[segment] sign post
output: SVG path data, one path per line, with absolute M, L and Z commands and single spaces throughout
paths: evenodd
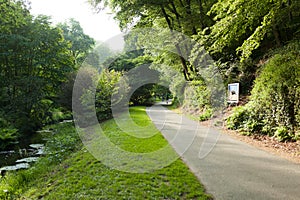
M 233 84 L 228 84 L 228 98 L 227 103 L 232 104 L 238 104 L 239 102 L 239 83 L 231 83 Z

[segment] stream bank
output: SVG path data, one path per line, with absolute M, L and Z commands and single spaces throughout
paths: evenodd
M 29 134 L 19 140 L 17 144 L 11 145 L 5 150 L 0 151 L 0 171 L 8 171 L 21 169 L 25 168 L 29 168 L 31 163 L 35 162 L 40 156 L 44 154 L 44 150 L 45 144 L 47 140 L 47 135 L 51 134 L 51 131 L 47 130 L 42 130 L 44 131 L 38 131 L 34 134 Z

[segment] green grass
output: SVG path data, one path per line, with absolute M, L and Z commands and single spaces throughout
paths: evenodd
M 133 121 L 138 125 L 143 128 L 136 133 L 142 135 L 148 136 L 149 135 L 153 135 L 152 137 L 138 138 L 126 133 L 121 129 L 117 126 L 114 120 L 109 120 L 102 124 L 101 127 L 107 137 L 109 137 L 110 141 L 123 149 L 127 151 L 134 152 L 142 152 L 140 153 L 151 152 L 157 150 L 167 145 L 168 143 L 159 132 L 146 114 L 145 112 L 145 108 L 141 106 L 130 107 L 130 115 Z M 126 121 L 122 122 L 122 127 L 129 131 L 133 131 L 132 130 L 132 127 L 128 125 Z
M 129 173 L 111 169 L 95 158 L 83 147 L 78 144 L 74 145 L 78 138 L 73 140 L 67 139 L 64 144 L 70 143 L 72 147 L 68 149 L 63 143 L 61 146 L 65 149 L 59 159 L 54 159 L 55 157 L 51 154 L 50 159 L 46 157 L 32 169 L 8 175 L 5 181 L 1 181 L 0 186 L 0 199 L 4 199 L 3 190 L 9 190 L 6 194 L 6 199 L 19 197 L 21 199 L 124 199 L 211 199 L 210 196 L 204 193 L 204 189 L 195 176 L 191 173 L 186 165 L 179 158 L 167 167 L 148 173 Z M 167 143 L 160 133 L 148 138 L 142 139 L 138 139 L 123 132 L 117 127 L 114 120 L 109 120 L 101 124 L 105 133 L 112 142 L 129 151 L 136 152 L 150 152 L 165 146 Z M 157 132 L 145 112 L 145 107 L 134 107 L 130 109 L 131 116 L 136 123 L 147 127 L 147 131 L 153 132 Z M 60 129 L 64 131 L 57 134 L 61 137 L 71 135 L 75 132 L 73 126 L 68 126 Z M 56 128 L 60 126 L 67 126 L 63 124 L 58 124 Z

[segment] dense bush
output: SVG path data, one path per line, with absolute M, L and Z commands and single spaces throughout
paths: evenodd
M 259 76 L 255 81 L 254 87 L 251 93 L 251 100 L 246 106 L 236 109 L 232 116 L 227 119 L 227 127 L 234 129 L 241 129 L 251 133 L 257 132 L 275 136 L 278 140 L 283 141 L 292 139 L 296 137 L 296 132 L 299 131 L 300 117 L 299 119 L 300 111 L 300 52 L 299 54 L 300 45 L 296 42 L 288 45 L 279 51 L 275 52 L 268 62 L 264 65 Z
M 204 82 L 205 81 L 198 80 L 200 81 L 193 81 L 188 84 L 185 88 L 184 95 L 183 107 L 182 107 L 184 111 L 193 115 L 198 116 L 201 121 L 203 121 L 207 120 L 212 116 L 213 112 L 211 106 L 211 92 L 207 87 Z
M 210 119 L 213 115 L 213 110 L 210 108 L 204 108 L 202 113 L 200 114 L 199 119 L 201 121 L 205 121 Z
M 233 113 L 227 118 L 227 128 L 234 130 L 240 129 L 243 125 L 249 118 L 249 112 L 246 106 L 238 106 L 240 107 L 236 107 L 233 109 Z
M 95 100 L 96 112 L 98 120 L 101 121 L 111 118 L 112 116 L 111 106 L 113 102 L 112 101 L 112 95 L 116 93 L 121 85 L 117 84 L 118 83 L 120 79 L 122 74 L 121 72 L 117 72 L 113 70 L 112 71 L 104 70 L 101 74 L 99 79 L 98 84 L 96 91 L 96 98 Z
M 261 120 L 255 116 L 255 115 L 249 105 L 244 105 L 246 106 L 240 106 L 233 109 L 233 113 L 225 120 L 227 120 L 226 122 L 227 128 L 234 130 L 238 130 L 243 134 L 249 135 L 249 134 L 253 133 L 257 133 L 261 131 L 263 127 L 263 124 Z
M 0 150 L 4 149 L 6 147 L 12 143 L 10 142 L 16 141 L 16 138 L 17 140 L 19 134 L 18 133 L 18 129 L 17 129 L 11 125 L 8 121 L 0 117 Z

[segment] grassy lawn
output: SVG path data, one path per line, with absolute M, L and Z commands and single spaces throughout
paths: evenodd
M 45 157 L 32 169 L 14 174 L 8 174 L 6 180 L 0 182 L 0 199 L 12 199 L 17 197 L 21 199 L 211 199 L 209 195 L 205 194 L 203 187 L 180 159 L 177 160 L 167 167 L 148 173 L 131 173 L 115 170 L 108 167 L 93 157 L 78 141 L 80 141 L 67 138 L 65 144 L 71 143 L 72 148 L 68 151 L 66 145 L 62 145 L 65 152 L 55 160 L 54 154 Z M 109 120 L 101 124 L 106 135 L 110 138 L 112 142 L 129 151 L 136 152 L 150 152 L 160 148 L 167 144 L 166 140 L 159 133 L 149 138 L 142 139 L 138 139 L 123 132 L 118 128 L 114 120 Z M 130 109 L 132 119 L 137 123 L 144 126 L 148 125 L 147 130 L 151 132 L 157 132 L 145 112 L 145 108 L 141 107 L 134 107 Z M 63 124 L 59 124 L 54 126 L 64 131 L 57 134 L 60 139 L 64 139 L 66 135 L 74 135 L 74 130 L 73 126 Z M 68 126 L 62 128 L 58 126 Z M 75 140 L 78 144 L 73 144 Z M 6 195 L 2 192 L 6 190 Z

